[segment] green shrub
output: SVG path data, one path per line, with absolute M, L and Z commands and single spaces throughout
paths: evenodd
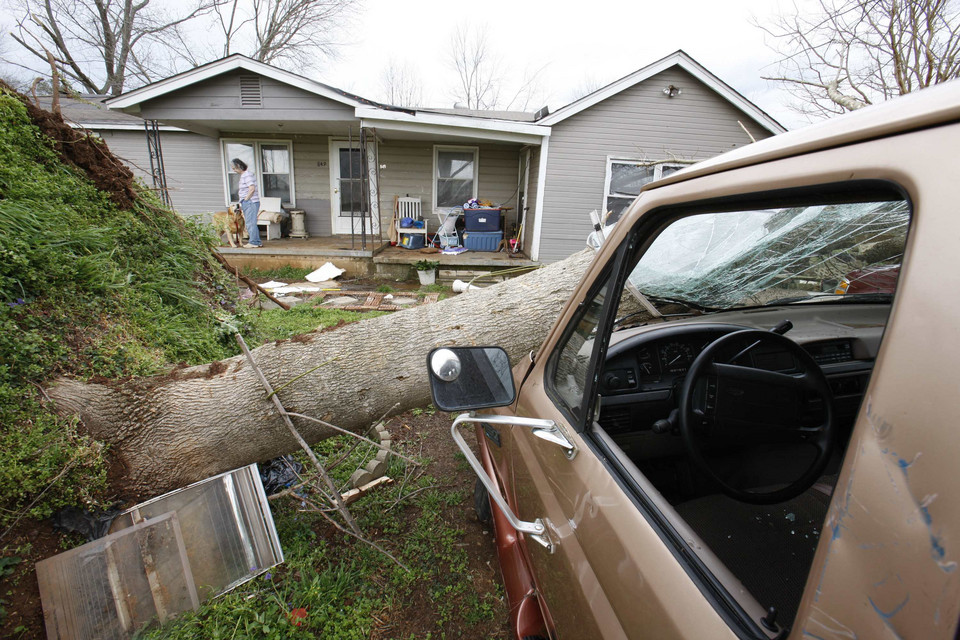
M 119 377 L 155 373 L 177 362 L 196 364 L 237 354 L 238 347 L 218 334 L 220 311 L 233 308 L 236 296 L 228 275 L 209 258 L 210 234 L 166 208 L 145 188 L 131 210 L 120 209 L 79 170 L 62 162 L 52 144 L 30 120 L 24 105 L 13 95 L 0 90 L 0 418 L 0 522 L 8 521 L 29 505 L 30 516 L 43 517 L 60 505 L 93 503 L 107 483 L 102 447 L 81 434 L 76 423 L 57 418 L 36 401 L 35 383 L 45 383 L 58 375 Z

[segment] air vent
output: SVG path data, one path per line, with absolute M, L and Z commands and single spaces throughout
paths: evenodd
M 248 108 L 258 108 L 262 107 L 262 93 L 261 80 L 259 76 L 251 75 L 242 75 L 239 80 L 240 86 L 240 99 L 241 107 Z

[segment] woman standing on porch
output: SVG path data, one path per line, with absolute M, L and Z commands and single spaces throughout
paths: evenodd
M 248 243 L 243 245 L 243 248 L 260 248 L 262 245 L 257 224 L 259 205 L 259 197 L 255 175 L 248 168 L 247 164 L 238 158 L 233 158 L 231 162 L 233 170 L 240 175 L 238 190 L 239 201 L 244 215 L 245 224 L 249 238 Z

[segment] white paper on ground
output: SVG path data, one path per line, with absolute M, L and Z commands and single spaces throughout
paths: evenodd
M 311 282 L 318 282 L 326 280 L 331 280 L 341 275 L 346 270 L 337 267 L 328 261 L 323 266 L 306 276 L 306 279 Z
M 273 289 L 273 293 L 283 294 L 288 293 L 311 293 L 320 291 L 320 287 L 309 285 L 289 285 Z
M 287 283 L 280 282 L 276 281 L 271 281 L 260 285 L 263 289 L 274 289 L 279 287 L 283 287 L 287 286 Z

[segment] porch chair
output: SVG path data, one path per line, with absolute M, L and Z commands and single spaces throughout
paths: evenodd
M 428 234 L 427 221 L 422 218 L 422 206 L 420 197 L 398 197 L 394 219 L 394 226 L 398 235 L 397 238 L 397 243 L 402 244 L 401 234 L 423 234 L 423 246 L 428 245 Z M 422 222 L 422 227 L 406 227 L 402 226 L 402 220 L 405 218 Z

